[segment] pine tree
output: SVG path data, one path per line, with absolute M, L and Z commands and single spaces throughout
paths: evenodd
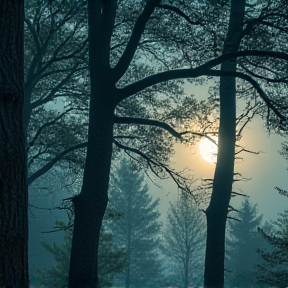
M 164 238 L 163 253 L 168 257 L 170 266 L 169 276 L 166 282 L 172 284 L 176 287 L 187 288 L 195 284 L 200 285 L 203 280 L 202 277 L 204 270 L 205 231 L 205 216 L 192 201 L 191 197 L 189 195 L 181 194 L 178 203 L 174 205 L 171 205 L 167 220 L 167 226 L 164 232 Z
M 228 224 L 228 233 L 226 243 L 227 243 L 226 256 L 226 267 L 229 272 L 225 276 L 232 286 L 243 287 L 248 287 L 257 281 L 257 277 L 256 272 L 257 270 L 255 265 L 259 263 L 260 259 L 257 249 L 263 245 L 263 242 L 260 236 L 257 232 L 257 228 L 261 223 L 262 219 L 262 215 L 258 215 L 257 205 L 252 205 L 248 199 L 245 199 L 242 203 L 242 205 L 237 216 L 240 221 L 231 220 Z M 230 274 L 232 269 L 232 275 Z
M 115 210 L 123 212 L 124 216 L 120 219 L 113 222 L 111 227 L 114 234 L 117 245 L 125 247 L 126 253 L 126 269 L 119 282 L 125 282 L 125 287 L 157 287 L 161 276 L 161 263 L 158 256 L 159 240 L 159 235 L 161 224 L 157 221 L 160 215 L 157 209 L 160 200 L 153 201 L 151 196 L 148 193 L 148 189 L 143 174 L 136 171 L 132 171 L 127 160 L 123 160 L 120 165 L 116 170 L 112 177 L 112 183 L 110 191 L 110 204 Z
M 54 254 L 56 265 L 53 267 L 37 271 L 37 280 L 46 287 L 67 287 L 71 246 L 72 244 L 72 230 L 68 228 L 65 232 L 63 245 L 59 246 L 55 244 L 50 245 L 44 241 L 42 244 L 46 250 Z M 99 282 L 101 288 L 107 287 L 111 287 L 114 276 L 122 271 L 125 266 L 124 253 L 124 249 L 118 248 L 116 249 L 113 243 L 113 234 L 106 232 L 103 227 L 100 239 L 98 259 L 99 263 Z M 57 221 L 56 224 L 60 227 L 65 227 L 64 222 Z
M 272 222 L 273 229 L 270 232 L 265 229 L 258 229 L 261 235 L 271 246 L 270 250 L 259 249 L 258 251 L 261 256 L 265 262 L 259 265 L 258 266 L 260 273 L 260 281 L 270 285 L 274 285 L 280 288 L 284 288 L 287 287 L 288 281 L 288 210 L 286 210 L 282 213 L 279 214 L 277 221 Z M 288 197 L 288 192 L 278 188 L 276 188 L 281 195 Z

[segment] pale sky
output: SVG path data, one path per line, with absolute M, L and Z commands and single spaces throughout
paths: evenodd
M 244 161 L 238 160 L 235 166 L 235 172 L 240 172 L 245 178 L 253 178 L 248 181 L 238 182 L 234 183 L 233 190 L 250 196 L 250 201 L 255 204 L 258 203 L 258 212 L 263 215 L 265 220 L 276 219 L 279 212 L 283 212 L 284 209 L 288 209 L 288 199 L 280 194 L 273 188 L 277 186 L 283 189 L 288 189 L 288 170 L 286 170 L 288 163 L 278 152 L 281 148 L 281 144 L 285 139 L 276 134 L 267 135 L 261 119 L 256 117 L 245 129 L 240 143 L 247 149 L 254 151 L 263 151 L 258 155 L 243 152 L 240 156 L 244 158 Z M 172 159 L 173 167 L 178 170 L 186 168 L 192 169 L 195 179 L 209 178 L 213 178 L 215 165 L 205 162 L 199 152 L 199 146 L 197 142 L 195 145 L 190 147 L 186 145 L 176 144 L 176 153 Z M 159 184 L 163 186 L 162 190 L 150 185 L 154 197 L 161 198 L 161 213 L 164 220 L 169 201 L 174 202 L 177 198 L 177 189 L 172 180 L 165 180 Z M 233 198 L 232 204 L 236 208 L 240 206 L 245 197 L 238 196 Z

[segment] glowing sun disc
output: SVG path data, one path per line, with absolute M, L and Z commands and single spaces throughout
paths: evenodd
M 215 164 L 217 160 L 217 155 L 218 149 L 217 145 L 207 138 L 204 138 L 200 140 L 199 146 L 200 154 L 205 161 L 211 164 Z M 218 138 L 214 136 L 210 137 L 217 143 L 218 143 Z

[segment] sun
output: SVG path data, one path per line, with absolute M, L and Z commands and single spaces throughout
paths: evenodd
M 211 164 L 215 164 L 217 160 L 217 155 L 218 149 L 217 145 L 207 138 L 202 138 L 199 144 L 199 146 L 200 154 L 205 161 Z M 218 138 L 215 136 L 213 136 L 209 138 L 213 139 L 216 143 L 218 143 Z

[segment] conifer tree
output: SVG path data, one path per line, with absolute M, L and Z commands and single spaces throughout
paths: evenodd
M 241 287 L 248 287 L 257 281 L 256 268 L 255 264 L 259 264 L 260 258 L 257 249 L 263 245 L 263 241 L 257 232 L 257 228 L 261 223 L 262 219 L 262 215 L 258 215 L 257 205 L 252 205 L 247 197 L 242 203 L 241 209 L 239 211 L 237 217 L 238 221 L 232 220 L 228 222 L 228 234 L 226 242 L 227 246 L 226 257 L 226 269 L 229 271 L 226 275 L 227 280 L 234 286 Z
M 270 285 L 274 285 L 280 288 L 286 288 L 288 283 L 288 221 L 288 210 L 286 210 L 282 213 L 279 213 L 277 221 L 272 222 L 273 228 L 271 232 L 259 228 L 258 230 L 261 235 L 271 246 L 270 250 L 259 249 L 258 251 L 265 262 L 258 265 L 260 273 L 260 281 Z M 282 189 L 276 188 L 281 195 L 288 197 L 288 192 Z
M 143 174 L 136 171 L 132 171 L 129 166 L 129 163 L 125 158 L 112 176 L 112 186 L 110 190 L 110 204 L 116 210 L 123 213 L 123 218 L 112 222 L 112 230 L 115 236 L 115 240 L 118 246 L 125 247 L 126 253 L 126 268 L 123 277 L 121 277 L 120 282 L 125 282 L 125 288 L 134 287 L 159 287 L 158 284 L 161 277 L 161 263 L 158 256 L 159 242 L 159 234 L 161 226 L 158 220 L 160 215 L 157 209 L 159 203 L 159 199 L 154 201 L 148 193 L 148 188 Z
M 186 194 L 182 193 L 177 204 L 171 204 L 167 219 L 168 220 L 166 228 L 164 232 L 164 239 L 163 252 L 168 258 L 170 269 L 168 278 L 166 282 L 175 286 L 176 287 L 187 288 L 195 284 L 200 285 L 203 280 L 202 277 L 204 271 L 205 227 L 205 216 L 192 201 L 193 199 Z
M 55 244 L 51 245 L 45 242 L 42 243 L 45 249 L 54 255 L 56 264 L 54 267 L 37 271 L 37 280 L 46 287 L 67 287 L 71 246 L 72 244 L 72 229 L 66 229 L 65 232 L 63 244 L 59 246 Z M 116 274 L 121 272 L 125 266 L 124 255 L 124 249 L 117 248 L 113 244 L 113 235 L 106 231 L 102 226 L 102 231 L 100 239 L 98 259 L 99 263 L 99 282 L 100 288 L 111 287 L 113 279 L 116 275 Z M 58 221 L 55 223 L 61 228 L 65 228 L 65 223 Z

